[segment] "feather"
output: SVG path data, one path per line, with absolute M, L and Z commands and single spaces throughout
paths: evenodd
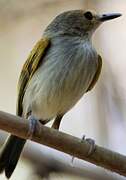
M 39 66 L 42 61 L 43 58 L 42 57 L 44 56 L 47 49 L 48 46 L 49 48 L 50 40 L 47 38 L 45 37 L 43 38 L 39 41 L 37 43 L 32 50 L 28 58 L 23 66 L 19 79 L 18 86 L 18 94 L 17 103 L 16 114 L 20 116 L 22 115 L 22 103 L 23 99 L 26 89 L 27 86 L 33 75 Z
M 98 67 L 94 77 L 90 85 L 87 90 L 87 92 L 91 90 L 92 90 L 99 78 L 101 72 L 102 64 L 102 59 L 100 55 L 98 55 Z

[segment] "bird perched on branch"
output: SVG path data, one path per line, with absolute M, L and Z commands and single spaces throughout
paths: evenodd
M 98 54 L 93 46 L 91 41 L 92 35 L 97 28 L 104 22 L 121 16 L 121 13 L 104 14 L 102 15 L 96 14 L 90 11 L 78 10 L 73 10 L 62 13 L 55 18 L 48 26 L 45 30 L 43 36 L 37 43 L 34 47 L 24 65 L 19 79 L 18 88 L 17 115 L 29 119 L 30 127 L 30 134 L 34 133 L 34 128 L 35 130 L 37 119 L 43 124 L 45 124 L 55 117 L 52 127 L 58 130 L 62 118 L 64 114 L 68 112 L 78 101 L 82 96 L 93 88 L 97 81 L 99 77 L 101 71 L 102 63 L 102 59 Z M 4 171 L 7 178 L 10 178 L 15 168 L 23 148 L 26 140 L 20 138 L 13 135 L 10 135 L 3 147 L 0 154 L 0 172 Z

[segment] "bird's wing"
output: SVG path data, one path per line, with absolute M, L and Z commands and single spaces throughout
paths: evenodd
M 29 57 L 28 58 L 24 64 L 19 78 L 18 87 L 17 86 L 18 90 L 18 94 L 17 103 L 16 111 L 17 115 L 21 116 L 22 114 L 22 103 L 23 99 L 26 89 L 27 86 L 30 80 L 37 69 L 42 61 L 43 57 L 44 56 L 47 49 L 49 47 L 50 41 L 48 38 L 45 37 L 43 38 L 39 41 L 37 43 L 34 47 L 30 53 Z
M 94 77 L 86 92 L 90 91 L 95 85 L 98 79 L 101 72 L 102 64 L 102 59 L 100 55 L 98 55 L 98 67 Z

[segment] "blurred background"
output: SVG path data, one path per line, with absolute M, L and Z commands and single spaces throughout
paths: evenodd
M 102 73 L 98 82 L 93 91 L 87 93 L 71 111 L 67 113 L 63 119 L 60 130 L 67 133 L 81 138 L 85 133 L 86 137 L 95 139 L 96 144 L 109 148 L 123 154 L 126 154 L 126 113 L 125 109 L 126 101 L 126 50 L 126 0 L 107 0 L 105 1 L 93 0 L 38 0 L 34 1 L 30 0 L 0 0 L 0 85 L 0 110 L 15 114 L 16 100 L 16 87 L 18 79 L 22 66 L 34 45 L 41 37 L 44 29 L 56 15 L 64 11 L 72 9 L 93 9 L 99 13 L 112 12 L 121 12 L 123 16 L 110 22 L 105 23 L 98 29 L 93 37 L 93 43 L 103 60 L 103 64 Z M 108 179 L 119 180 L 123 180 L 124 178 L 108 171 L 82 161 L 75 158 L 73 164 L 71 162 L 71 157 L 67 155 L 47 147 L 30 142 L 28 142 L 24 149 L 22 156 L 14 173 L 10 180 L 27 180 L 31 179 L 38 180 L 44 178 L 44 179 L 59 180 L 77 180 L 81 179 L 94 180 Z M 65 169 L 63 168 L 68 166 L 76 168 L 77 172 L 66 173 Z M 0 143 L 3 143 L 7 135 L 8 134 L 0 130 Z M 0 179 L 5 180 L 4 175 L 1 175 Z

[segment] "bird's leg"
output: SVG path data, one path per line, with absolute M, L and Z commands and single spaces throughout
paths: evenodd
M 32 139 L 32 137 L 35 131 L 36 131 L 37 123 L 38 125 L 38 120 L 36 119 L 31 115 L 28 117 L 29 123 L 29 128 L 28 135 L 29 139 Z
M 30 120 L 29 125 L 29 132 L 28 133 L 29 139 L 31 139 L 33 135 L 36 130 L 38 123 L 39 122 L 43 125 L 44 125 L 49 121 L 45 121 L 39 120 L 38 122 L 37 118 L 36 120 L 32 115 L 28 117 L 29 122 Z M 51 128 L 57 129 L 58 130 L 60 126 L 60 125 L 63 115 L 58 115 L 55 119 L 53 123 Z
M 58 130 L 60 126 L 60 125 L 63 115 L 58 115 L 55 119 L 51 127 L 52 128 L 57 129 Z
M 87 153 L 87 157 L 90 157 L 88 156 L 92 155 L 95 150 L 95 141 L 94 140 L 89 138 L 85 138 L 85 135 L 83 135 L 81 141 L 82 143 L 85 139 L 90 145 L 89 149 Z M 73 155 L 71 162 L 73 163 L 75 157 Z
M 83 141 L 85 139 L 90 145 L 90 147 L 87 154 L 87 157 L 93 154 L 96 148 L 95 145 L 95 140 L 94 140 L 90 138 L 86 138 L 86 140 L 84 135 L 83 138 L 84 136 Z

